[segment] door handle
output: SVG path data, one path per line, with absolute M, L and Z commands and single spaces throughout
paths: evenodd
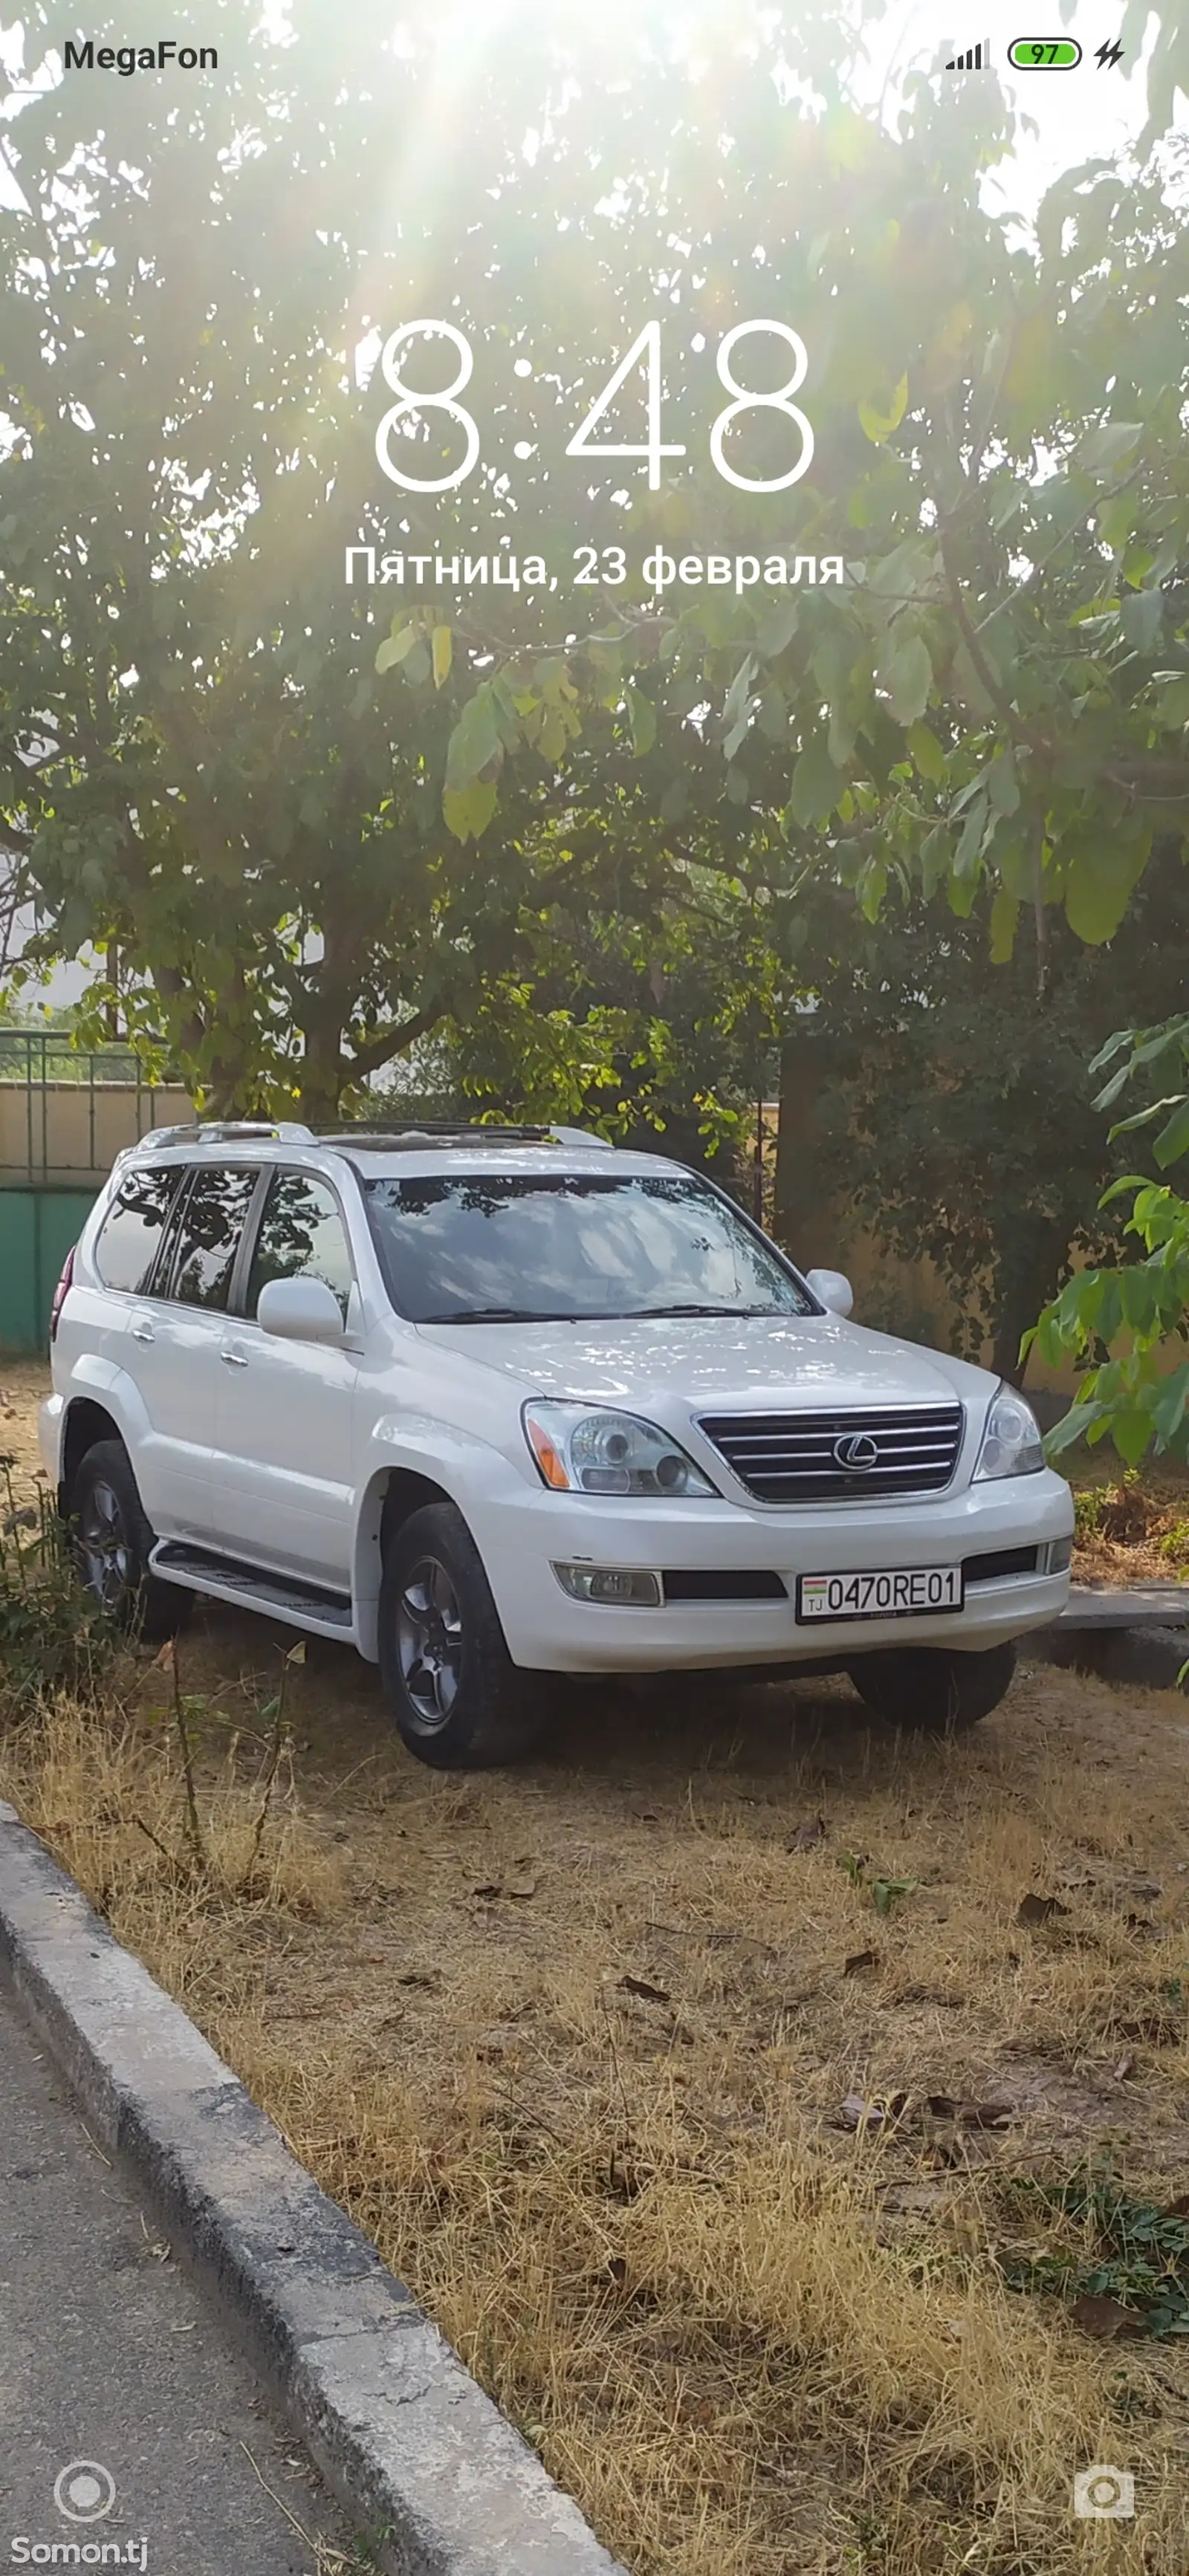
M 142 1344 L 153 1344 L 155 1337 L 152 1325 L 147 1320 L 134 1323 L 131 1328 L 131 1337 L 135 1339 Z
M 221 1359 L 226 1365 L 243 1368 L 248 1366 L 248 1356 L 228 1346 L 224 1346 L 220 1353 Z

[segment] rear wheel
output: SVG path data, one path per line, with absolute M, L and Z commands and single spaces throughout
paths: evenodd
M 879 1718 L 905 1732 L 916 1730 L 933 1734 L 962 1733 L 988 1715 L 1004 1698 L 1015 1671 L 1016 1649 L 1012 1642 L 980 1652 L 961 1653 L 950 1649 L 909 1649 L 866 1655 L 849 1667 L 849 1678 L 867 1706 Z
M 396 1529 L 386 1552 L 379 1611 L 379 1659 L 382 1680 L 401 1736 L 409 1750 L 430 1766 L 446 1769 L 491 1767 L 519 1759 L 536 1747 L 546 1729 L 549 1715 L 543 1677 L 518 1670 L 511 1661 L 481 1558 L 465 1522 L 451 1504 L 425 1505 Z
M 148 1559 L 155 1538 L 142 1507 L 127 1451 L 118 1439 L 100 1441 L 85 1452 L 74 1474 L 67 1502 L 73 1558 L 81 1582 L 117 1623 L 151 1641 L 170 1637 L 184 1624 L 191 1607 L 191 1596 L 181 1588 L 164 1583 L 150 1572 Z

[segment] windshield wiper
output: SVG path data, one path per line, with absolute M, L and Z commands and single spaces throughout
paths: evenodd
M 686 1302 L 644 1309 L 633 1310 L 631 1319 L 640 1320 L 652 1317 L 751 1317 L 765 1315 L 775 1315 L 786 1310 L 763 1306 L 731 1307 L 707 1303 Z
M 583 1319 L 567 1313 L 545 1313 L 506 1306 L 489 1306 L 435 1313 L 417 1319 L 422 1323 L 437 1324 L 465 1324 L 573 1321 Z

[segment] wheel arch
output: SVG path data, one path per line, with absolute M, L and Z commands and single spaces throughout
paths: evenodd
M 378 1608 L 385 1553 L 394 1533 L 415 1511 L 428 1505 L 446 1503 L 458 1508 L 455 1498 L 443 1485 L 420 1471 L 400 1465 L 378 1470 L 364 1490 L 356 1526 L 352 1589 L 355 1612 L 357 1649 L 366 1660 L 378 1663 Z
M 62 1436 L 60 1486 L 61 1507 L 68 1515 L 72 1486 L 83 1456 L 100 1441 L 110 1438 L 118 1439 L 123 1447 L 127 1446 L 121 1426 L 110 1410 L 94 1397 L 82 1396 L 71 1399 L 66 1410 Z

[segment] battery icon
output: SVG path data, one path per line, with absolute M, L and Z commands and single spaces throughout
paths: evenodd
M 1046 69 L 1073 68 L 1080 62 L 1083 53 L 1079 42 L 1071 39 L 1050 40 L 1015 40 L 1009 45 L 1007 58 L 1010 65 L 1017 69 L 1042 68 Z

